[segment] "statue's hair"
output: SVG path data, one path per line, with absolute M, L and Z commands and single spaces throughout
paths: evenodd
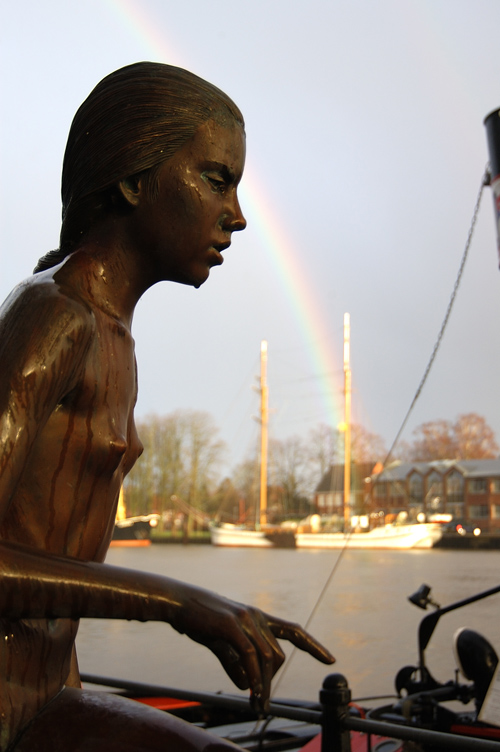
M 228 96 L 211 84 L 186 70 L 165 64 L 142 62 L 121 68 L 104 78 L 93 90 L 77 111 L 71 126 L 64 156 L 61 187 L 62 201 L 62 223 L 59 249 L 50 252 L 39 261 L 35 272 L 54 266 L 68 255 L 98 217 L 112 210 L 126 210 L 125 203 L 118 192 L 117 183 L 123 179 L 143 173 L 147 191 L 154 195 L 158 168 L 191 138 L 201 125 L 211 119 L 223 125 L 237 122 L 244 128 L 244 121 L 240 111 Z

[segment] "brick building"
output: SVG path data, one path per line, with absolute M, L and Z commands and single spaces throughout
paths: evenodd
M 366 513 L 378 518 L 404 511 L 410 520 L 415 520 L 418 514 L 423 513 L 427 516 L 438 514 L 452 515 L 453 519 L 468 522 L 485 530 L 500 531 L 500 458 L 485 460 L 446 460 L 410 463 L 394 462 L 379 473 L 374 472 L 374 463 L 367 465 L 352 465 L 350 502 L 351 514 Z M 322 515 L 343 515 L 343 465 L 331 467 L 321 480 L 316 490 L 314 500 L 316 511 Z
M 315 511 L 321 515 L 337 515 L 343 518 L 344 514 L 344 465 L 332 465 L 321 479 L 315 491 L 314 500 Z M 369 484 L 366 480 L 374 472 L 375 462 L 360 464 L 353 463 L 351 469 L 350 509 L 352 515 L 365 509 Z

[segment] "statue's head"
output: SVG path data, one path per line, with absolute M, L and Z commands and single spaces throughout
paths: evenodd
M 62 177 L 62 223 L 60 245 L 61 252 L 69 253 L 85 234 L 93 222 L 107 212 L 125 210 L 117 186 L 119 181 L 131 176 L 141 175 L 154 195 L 156 170 L 193 136 L 199 127 L 210 119 L 224 126 L 237 123 L 244 129 L 244 122 L 240 111 L 228 96 L 216 87 L 188 71 L 170 65 L 148 62 L 141 62 L 124 67 L 105 77 L 93 90 L 77 111 L 71 126 L 64 157 Z M 53 264 L 42 259 L 36 271 Z

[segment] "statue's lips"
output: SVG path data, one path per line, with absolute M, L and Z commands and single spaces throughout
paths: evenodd
M 230 241 L 223 243 L 219 244 L 215 244 L 209 249 L 214 253 L 210 254 L 214 257 L 214 265 L 218 265 L 222 264 L 224 260 L 222 254 L 222 252 L 228 248 L 231 244 Z

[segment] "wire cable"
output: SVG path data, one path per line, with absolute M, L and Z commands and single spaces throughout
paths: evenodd
M 383 463 L 383 468 L 387 465 L 398 442 L 426 382 L 440 346 L 449 320 L 463 274 L 476 224 L 484 189 L 490 182 L 490 176 L 488 168 L 487 168 L 481 180 L 481 184 L 477 197 L 465 246 L 458 272 L 453 289 L 439 333 L 430 358 L 407 413 Z
M 432 353 L 412 401 L 399 430 L 382 466 L 386 467 L 396 446 L 426 382 L 440 346 L 449 320 L 463 274 L 479 212 L 482 197 L 485 186 L 490 185 L 490 173 L 487 167 L 482 177 L 479 191 L 477 197 L 464 250 L 455 282 L 440 330 L 437 337 Z M 327 578 L 312 610 L 305 624 L 305 629 L 307 630 L 315 615 L 337 570 L 348 545 L 350 534 L 348 532 L 343 546 Z M 294 647 L 285 663 L 281 672 L 274 685 L 272 695 L 273 697 L 291 663 L 297 649 Z

